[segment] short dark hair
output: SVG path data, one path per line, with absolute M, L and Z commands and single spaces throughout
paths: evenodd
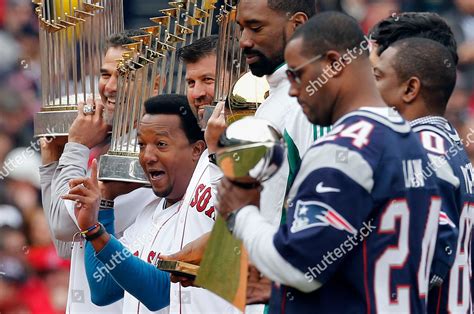
M 216 35 L 211 35 L 197 40 L 190 44 L 179 49 L 177 53 L 178 57 L 186 64 L 191 64 L 196 63 L 202 59 L 210 55 L 216 54 L 216 51 L 219 37 Z
M 393 15 L 381 21 L 372 28 L 370 32 L 370 38 L 378 44 L 377 53 L 380 56 L 390 45 L 399 40 L 411 37 L 417 37 L 429 39 L 436 41 L 443 45 L 449 50 L 456 65 L 458 64 L 457 44 L 451 29 L 444 19 L 435 13 L 427 12 L 407 12 Z
M 282 12 L 286 13 L 287 12 L 293 15 L 298 12 L 302 12 L 306 14 L 309 18 L 313 17 L 316 13 L 316 8 L 317 0 L 268 0 L 268 7 L 273 10 Z
M 106 49 L 113 48 L 117 48 L 122 46 L 123 45 L 131 44 L 137 42 L 130 37 L 148 35 L 146 34 L 149 34 L 142 30 L 138 29 L 132 29 L 130 30 L 126 30 L 122 32 L 110 35 L 107 39 L 106 42 Z
M 106 42 L 106 51 L 111 48 L 120 48 L 124 45 L 135 43 L 138 41 L 131 39 L 135 36 L 139 36 L 148 35 L 148 33 L 140 29 L 132 29 L 130 30 L 126 30 L 120 33 L 112 34 L 114 35 L 109 36 Z M 149 81 L 156 78 L 152 77 L 153 72 L 153 68 L 159 65 L 155 63 L 156 64 L 148 68 L 147 78 Z
M 163 95 L 156 96 L 145 101 L 145 113 L 152 115 L 162 114 L 169 115 L 178 115 L 181 120 L 181 127 L 185 133 L 190 143 L 194 143 L 200 140 L 204 140 L 204 134 L 200 127 L 196 118 L 191 110 L 186 96 L 174 94 L 165 94 Z
M 364 34 L 357 21 L 352 17 L 346 14 L 334 11 L 327 11 L 316 15 L 310 19 L 304 24 L 296 29 L 292 39 L 303 37 L 306 54 L 313 56 L 325 53 L 330 50 L 335 50 L 339 52 L 345 52 L 361 46 L 362 43 L 367 41 Z M 361 49 L 361 55 L 368 56 L 368 52 Z
M 395 70 L 400 81 L 405 81 L 414 76 L 419 78 L 421 82 L 421 94 L 427 105 L 439 112 L 444 112 L 449 99 L 454 89 L 456 82 L 456 67 L 451 52 L 444 46 L 438 42 L 433 40 L 422 38 L 412 37 L 396 41 L 391 47 L 397 49 L 392 65 Z

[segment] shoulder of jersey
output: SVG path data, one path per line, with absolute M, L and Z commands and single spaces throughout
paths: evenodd
M 317 140 L 305 156 L 302 167 L 314 168 L 314 165 L 318 163 L 327 167 L 333 168 L 344 169 L 344 172 L 359 173 L 363 171 L 371 178 L 374 170 L 377 166 L 383 156 L 383 152 L 388 148 L 392 149 L 396 149 L 396 136 L 390 136 L 390 134 L 411 134 L 411 127 L 399 114 L 388 108 L 364 108 L 350 113 L 340 118 L 331 131 L 325 136 Z
M 451 146 L 458 146 L 463 147 L 462 141 L 457 132 L 449 123 L 442 125 L 438 123 L 423 123 L 412 126 L 414 132 L 420 134 L 420 137 L 426 149 L 426 144 L 429 141 L 433 142 L 433 146 L 436 142 L 440 143 L 443 142 L 445 146 L 450 146 L 445 148 L 444 152 L 447 152 Z M 433 151 L 435 153 L 443 154 L 443 152 L 439 152 Z
M 351 119 L 355 117 L 362 117 L 371 120 L 380 124 L 398 133 L 407 134 L 412 130 L 408 122 L 401 117 L 393 108 L 385 107 L 363 107 L 363 108 L 348 114 L 340 119 L 343 120 Z
M 400 134 L 403 136 L 410 134 L 411 130 L 409 123 L 405 120 L 396 112 L 390 108 L 372 108 L 366 107 L 350 113 L 340 118 L 335 124 L 327 135 L 314 142 L 313 146 L 325 145 L 329 142 L 335 142 L 350 149 L 361 150 L 370 143 L 373 147 L 374 142 L 385 143 L 389 140 L 386 134 Z M 345 139 L 353 139 L 351 142 Z M 385 145 L 376 145 L 382 147 Z
M 410 134 L 411 128 L 409 124 L 395 112 L 390 112 L 388 108 L 369 108 L 355 111 L 341 118 L 336 124 L 331 132 L 317 140 L 310 150 L 304 156 L 299 176 L 295 182 L 296 186 L 308 175 L 313 171 L 322 168 L 329 168 L 336 169 L 351 178 L 370 193 L 374 183 L 373 175 L 378 164 L 383 156 L 383 152 L 387 146 L 386 144 L 388 139 L 384 137 L 387 132 L 395 133 Z M 366 149 L 369 145 L 370 149 Z
M 443 125 L 439 123 L 421 123 L 413 126 L 413 129 L 418 135 L 423 147 L 426 151 L 431 163 L 431 167 L 435 172 L 438 178 L 447 182 L 457 188 L 459 187 L 460 181 L 456 173 L 455 169 L 461 169 L 469 160 L 457 133 L 449 124 Z

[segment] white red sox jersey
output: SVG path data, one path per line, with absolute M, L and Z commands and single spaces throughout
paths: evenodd
M 214 224 L 216 212 L 214 206 L 209 170 L 208 153 L 204 152 L 200 159 L 189 185 L 183 200 L 167 208 L 164 208 L 165 200 L 160 198 L 142 211 L 133 225 L 125 231 L 124 235 L 120 240 L 134 255 L 151 264 L 156 264 L 159 254 L 170 254 L 179 251 L 185 245 L 211 230 Z M 226 301 L 205 289 L 192 287 L 185 288 L 180 285 L 172 282 L 170 292 L 170 306 L 157 312 L 152 312 L 131 294 L 125 292 L 123 313 L 184 313 L 238 313 L 239 311 Z

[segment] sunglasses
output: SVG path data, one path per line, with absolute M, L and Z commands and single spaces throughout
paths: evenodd
M 307 61 L 301 65 L 295 68 L 289 68 L 286 70 L 286 74 L 290 83 L 294 84 L 295 83 L 299 85 L 301 84 L 301 80 L 300 75 L 298 72 L 302 69 L 309 64 L 314 62 L 322 58 L 324 54 L 320 54 Z

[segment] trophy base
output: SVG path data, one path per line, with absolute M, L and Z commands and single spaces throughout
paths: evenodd
M 141 166 L 137 157 L 127 156 L 113 155 L 107 154 L 100 157 L 98 179 L 102 181 L 115 181 L 133 183 L 139 183 L 144 184 L 149 186 L 150 184 Z
M 168 272 L 177 276 L 186 277 L 192 279 L 194 279 L 197 275 L 199 268 L 199 266 L 192 264 L 184 262 L 178 261 L 168 261 L 160 260 L 157 264 L 157 268 L 164 271 Z
M 47 137 L 68 136 L 69 131 L 70 127 L 76 118 L 77 116 L 77 110 L 68 110 L 64 111 L 50 111 L 40 112 L 34 115 L 34 137 Z
M 235 109 L 231 111 L 233 112 L 232 113 L 226 114 L 226 121 L 228 125 L 229 125 L 237 121 L 246 117 L 253 116 L 255 116 L 256 110 L 257 109 Z
M 255 114 L 257 109 L 256 108 L 248 109 L 235 109 L 230 110 L 226 108 L 226 115 L 225 113 L 226 123 L 229 125 L 243 118 L 256 115 Z M 215 105 L 207 105 L 202 107 L 204 110 L 202 120 L 200 121 L 200 125 L 202 129 L 202 130 L 206 130 L 207 124 L 215 108 Z

